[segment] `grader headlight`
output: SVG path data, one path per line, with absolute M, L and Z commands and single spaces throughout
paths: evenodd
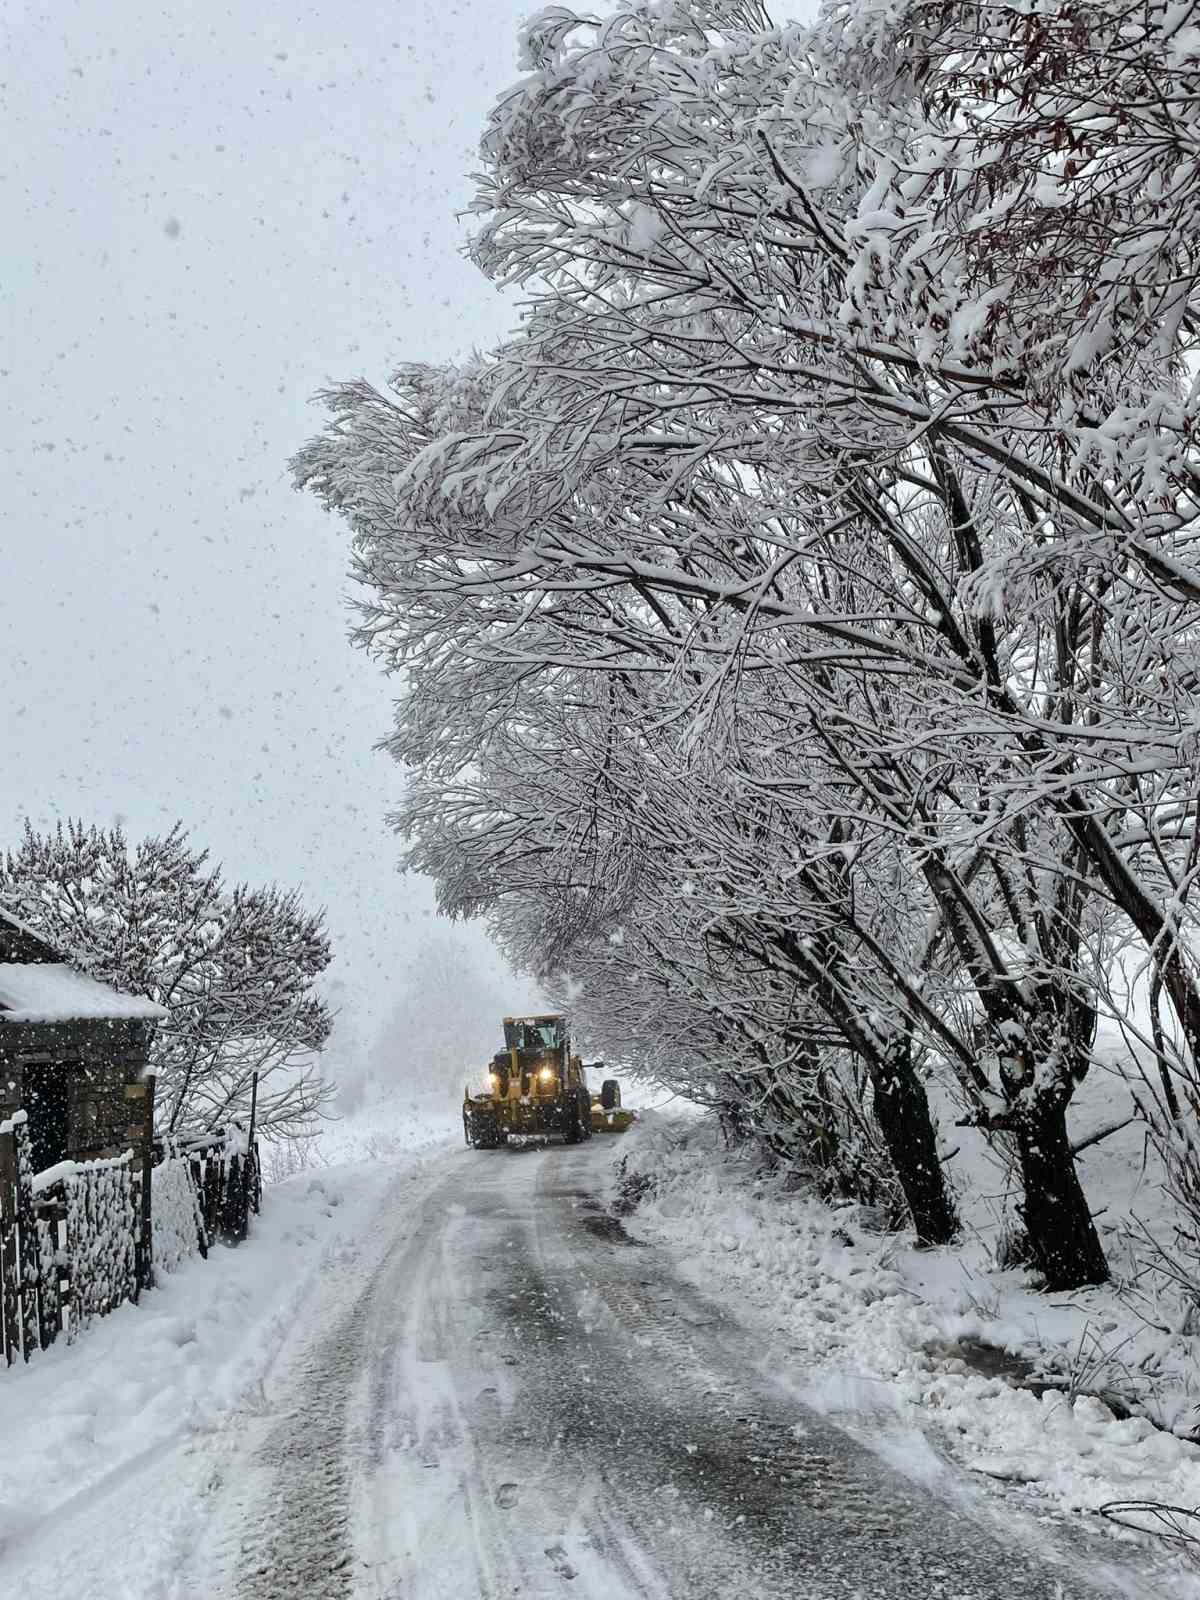
M 555 1076 L 554 1068 L 546 1067 L 541 1069 L 539 1076 L 541 1082 L 546 1085 L 553 1083 Z

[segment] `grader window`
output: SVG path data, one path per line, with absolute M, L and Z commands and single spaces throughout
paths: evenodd
M 560 1043 L 561 1025 L 558 1019 L 517 1019 L 505 1024 L 505 1044 L 520 1051 L 553 1049 Z

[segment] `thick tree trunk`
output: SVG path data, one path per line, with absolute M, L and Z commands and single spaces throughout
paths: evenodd
M 936 1136 L 924 1088 L 912 1068 L 906 1042 L 902 1055 L 892 1056 L 871 1069 L 875 1115 L 902 1188 L 920 1243 L 933 1245 L 949 1242 L 958 1232 L 958 1220 L 936 1151 Z
M 1066 1128 L 1066 1105 L 1059 1095 L 1031 1096 L 1011 1119 L 1016 1135 L 1024 1189 L 1024 1201 L 1021 1211 L 1036 1268 L 1044 1275 L 1046 1290 L 1061 1291 L 1107 1281 L 1109 1274 L 1107 1261 L 1081 1185 Z
M 789 963 L 791 971 L 807 979 L 812 986 L 812 1003 L 827 1015 L 852 1050 L 867 1064 L 873 1091 L 874 1112 L 921 1244 L 935 1245 L 948 1242 L 958 1233 L 958 1219 L 936 1151 L 936 1136 L 925 1092 L 911 1064 L 911 1041 L 902 1035 L 886 1046 L 855 1007 L 848 992 L 832 976 L 840 964 L 832 940 L 817 960 L 791 933 L 775 933 L 772 942 Z

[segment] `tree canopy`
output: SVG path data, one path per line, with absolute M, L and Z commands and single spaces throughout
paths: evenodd
M 1197 189 L 1188 157 L 1200 48 L 1173 8 L 1094 5 L 1061 17 L 960 5 L 833 3 L 813 27 L 774 24 L 762 5 L 625 0 L 600 21 L 554 5 L 524 29 L 521 79 L 499 100 L 482 137 L 474 258 L 490 279 L 525 291 L 521 329 L 491 354 L 454 367 L 402 366 L 385 391 L 360 381 L 327 391 L 328 426 L 295 460 L 296 480 L 350 523 L 361 599 L 357 641 L 406 682 L 388 747 L 416 775 L 396 821 L 450 913 L 488 916 L 505 949 L 563 985 L 595 1038 L 853 1186 L 880 1141 L 920 1234 L 945 1239 L 956 1224 L 924 1085 L 934 1074 L 1016 1165 L 1033 1257 L 1052 1286 L 1100 1280 L 1108 1269 L 1071 1156 L 1066 1117 L 1107 1007 L 1106 960 L 1121 945 L 1152 975 L 1155 1020 L 1134 1075 L 1141 1109 L 1172 1150 L 1199 1106 L 1200 990 L 1190 937 L 1196 861 L 1197 386 L 1187 375 L 1196 324 Z

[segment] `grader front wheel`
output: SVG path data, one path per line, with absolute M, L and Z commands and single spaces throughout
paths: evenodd
M 567 1144 L 578 1144 L 590 1135 L 590 1110 L 585 1111 L 581 1093 L 572 1093 L 565 1114 L 564 1138 Z
M 573 1118 L 577 1131 L 574 1142 L 583 1142 L 589 1140 L 592 1136 L 591 1105 L 590 1097 L 585 1089 L 580 1089 L 573 1098 Z
M 464 1110 L 464 1132 L 467 1146 L 482 1149 L 492 1149 L 500 1147 L 507 1139 L 495 1116 L 485 1113 L 473 1112 Z

